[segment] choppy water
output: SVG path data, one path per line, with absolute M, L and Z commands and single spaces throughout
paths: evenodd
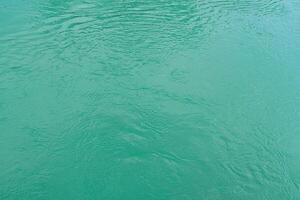
M 0 0 L 0 200 L 61 200 L 72 199 L 81 200 L 96 199 L 117 200 L 121 199 L 162 200 L 293 200 L 300 199 L 300 4 L 299 0 L 187 0 L 177 1 L 165 0 L 149 1 L 121 0 L 117 1 L 77 0 Z

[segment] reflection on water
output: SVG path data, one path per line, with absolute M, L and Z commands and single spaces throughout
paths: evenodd
M 300 4 L 296 1 L 272 0 L 238 0 L 140 1 L 53 0 L 45 1 L 3 0 L 0 4 L 0 130 L 0 199 L 215 199 L 296 199 L 300 198 L 299 185 L 299 141 L 300 100 L 298 71 L 300 36 Z

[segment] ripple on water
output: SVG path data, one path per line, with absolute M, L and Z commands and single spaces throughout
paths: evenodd
M 27 1 L 16 0 L 0 2 L 1 27 L 5 27 L 0 33 L 0 144 L 0 185 L 0 198 L 16 199 L 204 199 L 290 199 L 297 196 L 299 181 L 296 149 L 297 144 L 290 141 L 290 132 L 297 142 L 299 94 L 296 89 L 300 82 L 297 76 L 299 29 L 296 25 L 300 9 L 296 1 L 272 0 L 201 0 L 179 1 L 137 1 L 133 0 L 111 1 L 83 0 L 61 1 Z M 283 137 L 293 147 L 283 148 Z M 293 155 L 293 160 L 286 154 L 286 148 Z M 288 12 L 282 13 L 288 3 Z M 284 47 L 282 39 L 287 42 Z

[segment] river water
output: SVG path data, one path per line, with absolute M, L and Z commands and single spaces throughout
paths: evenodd
M 0 200 L 93 200 L 97 199 L 118 200 L 291 200 L 300 199 L 300 0 L 158 0 L 154 1 L 120 0 L 116 1 L 102 0 L 0 0 Z

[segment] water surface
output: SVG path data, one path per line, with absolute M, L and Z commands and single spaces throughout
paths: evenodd
M 117 1 L 77 0 L 1 0 L 0 5 L 0 200 L 63 200 L 67 199 L 90 200 L 100 199 L 113 200 L 200 200 L 300 200 L 300 55 L 300 2 L 296 0 L 182 0 L 178 1 L 164 0 L 151 1 L 121 0 Z

